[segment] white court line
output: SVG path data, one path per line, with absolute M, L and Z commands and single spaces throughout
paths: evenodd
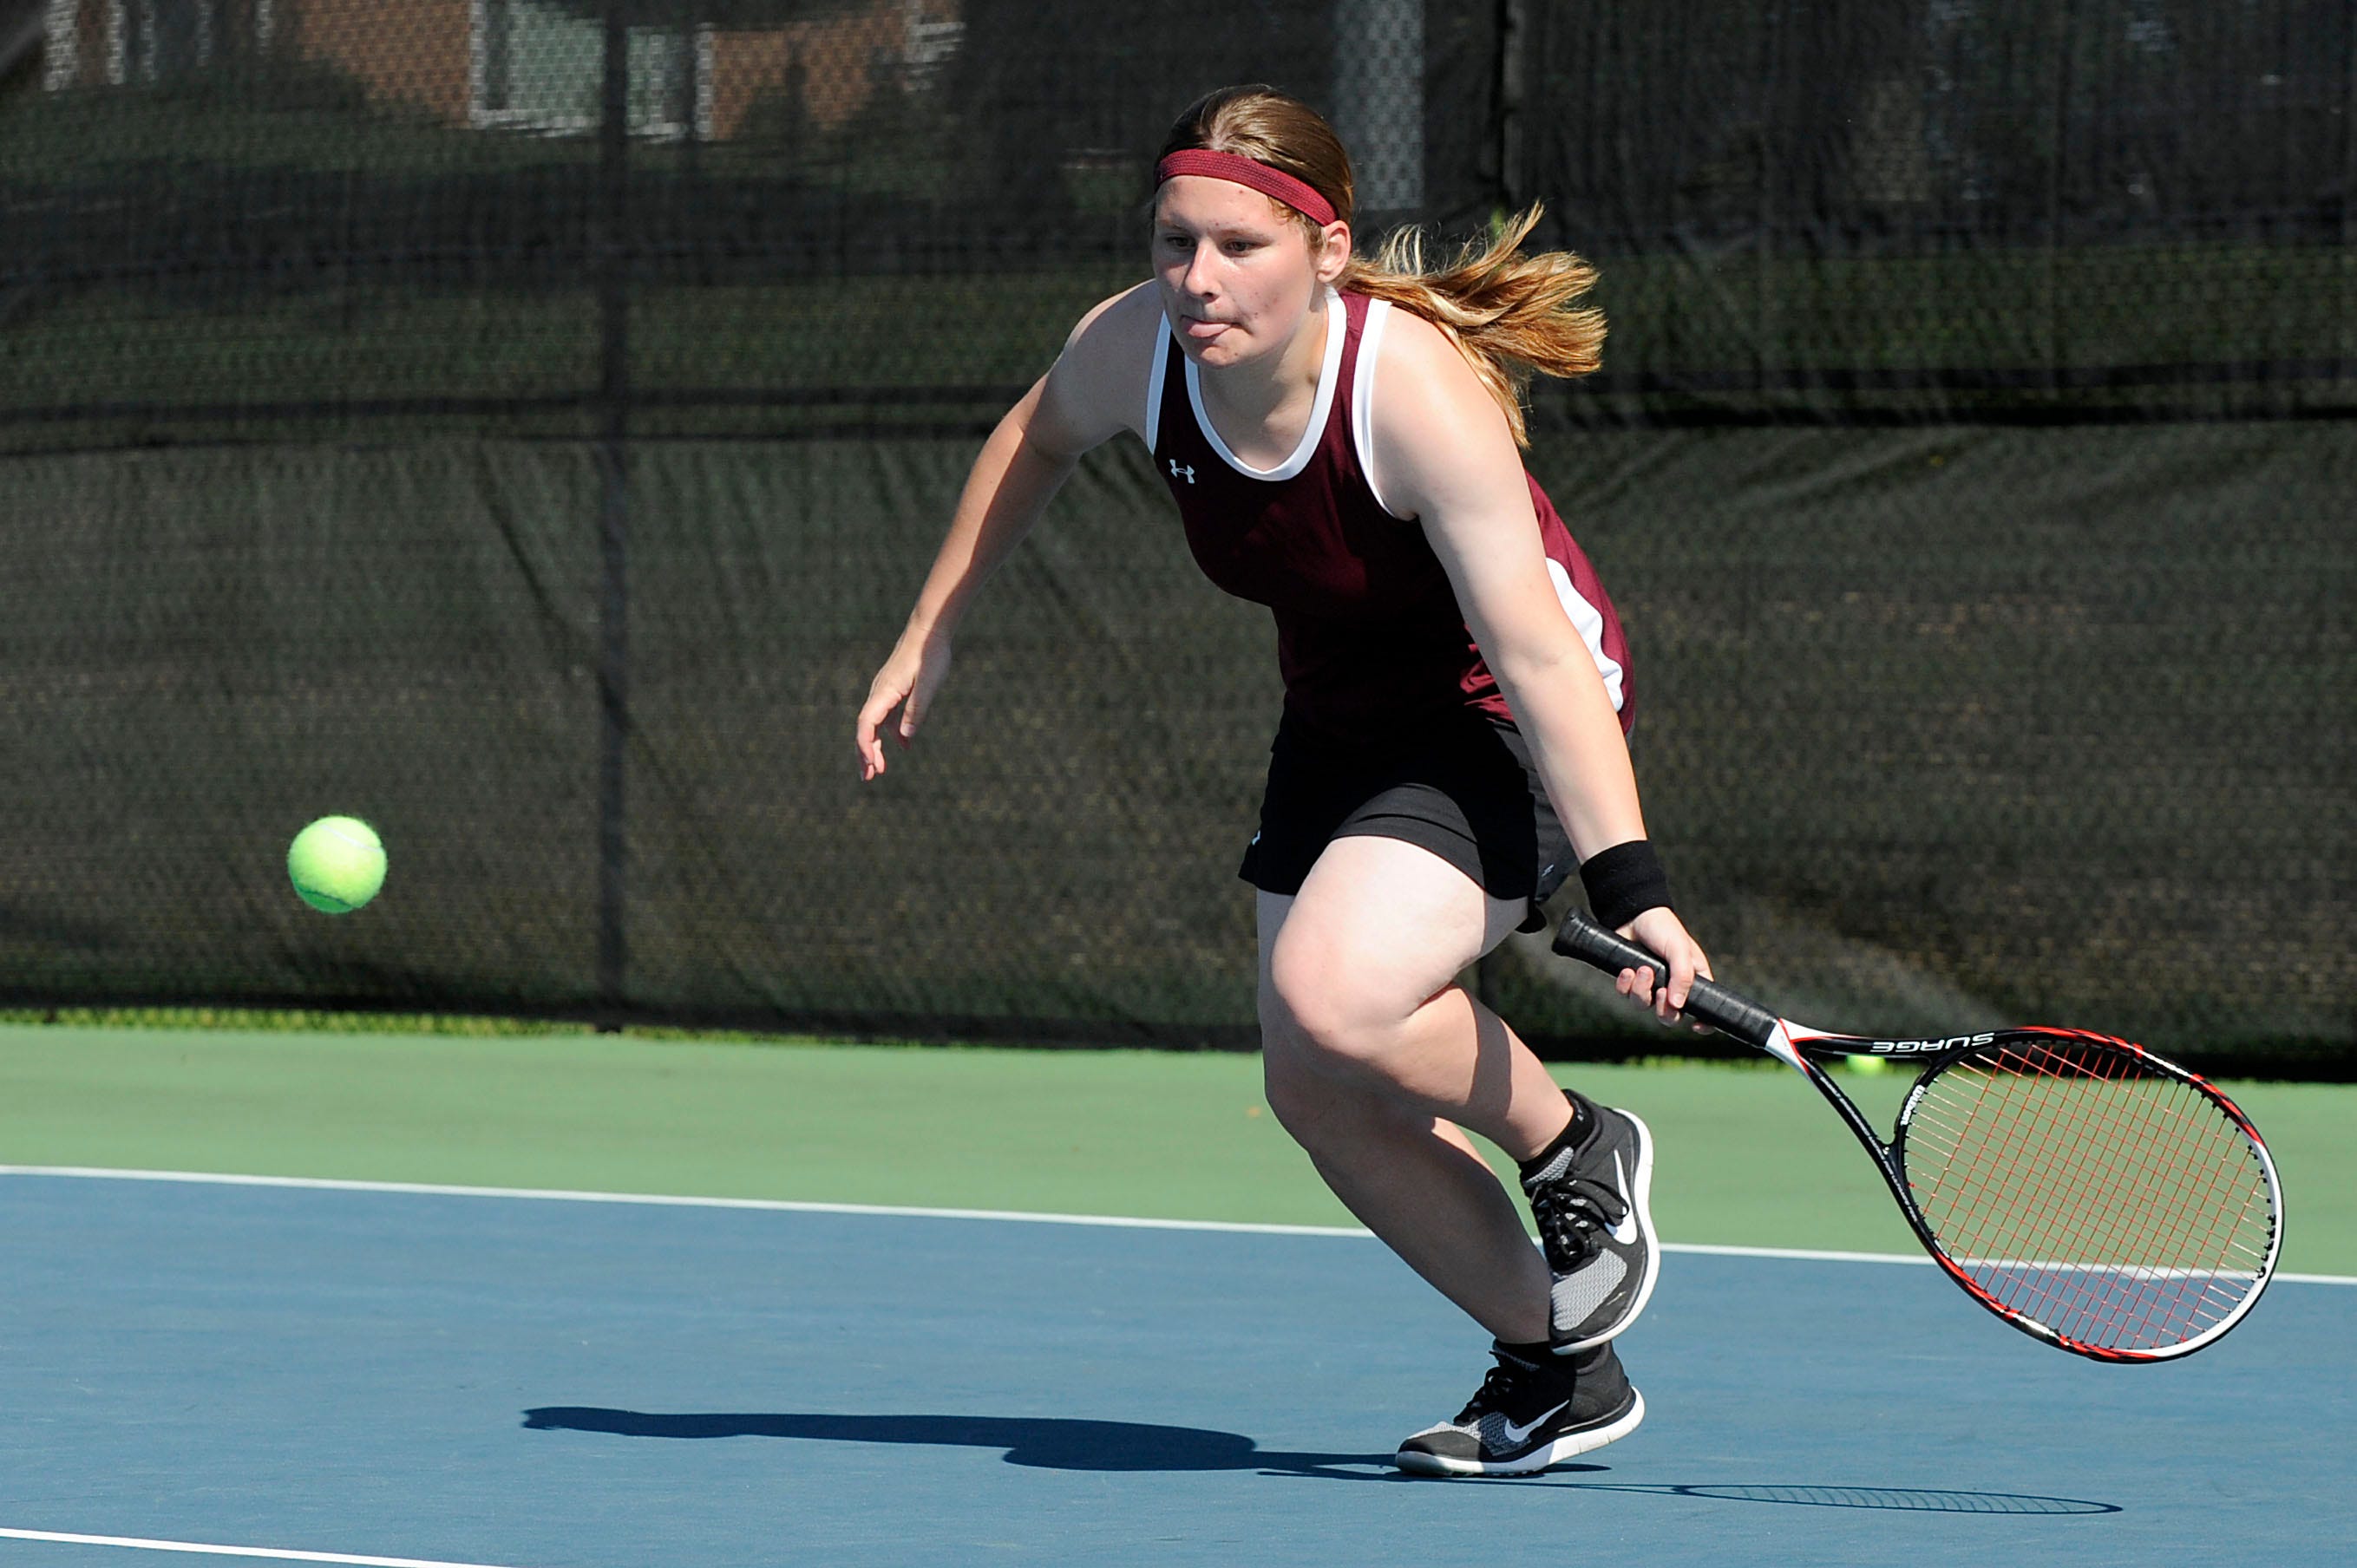
M 500 1568 L 500 1565 L 451 1563 L 444 1561 L 241 1546 L 0 1528 L 0 1539 L 54 1543 L 105 1546 L 208 1555 L 353 1565 L 359 1568 Z
M 438 1196 L 478 1197 L 597 1203 L 838 1214 L 858 1216 L 969 1219 L 1103 1227 L 1371 1239 L 1364 1228 L 1314 1226 L 808 1201 L 528 1188 L 95 1167 L 0 1165 L 0 1175 L 167 1182 Z M 1804 1261 L 1932 1266 L 1925 1255 L 1664 1241 L 1660 1246 L 1666 1252 Z M 2278 1272 L 2274 1280 L 2357 1286 L 2357 1276 Z
M 1072 1225 L 1362 1238 L 1371 1235 L 1364 1229 L 919 1207 L 546 1189 L 83 1167 L 0 1165 L 0 1176 L 39 1176 L 266 1187 L 440 1196 L 505 1197 L 561 1201 L 874 1216 L 996 1220 Z

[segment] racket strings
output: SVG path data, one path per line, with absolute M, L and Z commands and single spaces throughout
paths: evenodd
M 2115 1264 L 2109 1273 L 2140 1287 L 2124 1294 L 2111 1282 L 2088 1268 L 2024 1279 L 2017 1273 L 1998 1282 L 2013 1287 L 2014 1304 L 2061 1332 L 2083 1339 L 2101 1338 L 2108 1330 L 2130 1344 L 2169 1337 L 2169 1313 L 2186 1305 L 2187 1286 L 2193 1287 L 2190 1318 L 2217 1316 L 2233 1305 L 2204 1300 L 2218 1294 L 2219 1274 L 2202 1269 L 2216 1227 L 2142 1234 L 2136 1224 L 2138 1214 L 2219 1214 L 2216 1194 L 2192 1190 L 2192 1183 L 2218 1169 L 2214 1162 L 2156 1163 L 2137 1129 L 2153 1122 L 2156 1108 L 2147 1103 L 2140 1113 L 2097 1125 L 2115 1135 L 2061 1147 L 2056 1164 L 2060 1181 L 2083 1190 L 2098 1171 L 2110 1168 L 2110 1207 L 2094 1212 L 2083 1227 L 2081 1253 L 2069 1253 L 2051 1232 L 2022 1238 L 2007 1262 Z M 2008 1098 L 1996 1106 L 2007 1125 L 1979 1175 L 2000 1169 L 2016 1181 L 2027 1171 L 2022 1158 L 2036 1130 L 2032 1118 L 2002 1113 L 2020 1108 Z M 1957 1232 L 1956 1250 L 1985 1262 L 1996 1237 L 1986 1227 Z M 2174 1290 L 2154 1287 L 2155 1273 L 2179 1282 Z M 2151 1083 L 2127 1085 L 2149 1101 Z M 1989 1095 L 1976 1095 L 1976 1109 L 1989 1110 Z M 2018 1060 L 1998 1064 L 2017 1072 L 2029 1064 Z M 2072 1118 L 2083 1128 L 2090 1124 L 2083 1112 Z M 2098 1076 L 2115 1079 L 2117 1069 Z
M 2215 1294 L 2216 1278 L 2199 1272 L 2204 1235 L 2181 1231 L 2147 1237 L 2137 1234 L 2132 1217 L 2158 1206 L 2203 1202 L 2202 1196 L 2187 1190 L 2186 1176 L 2201 1172 L 2184 1165 L 2135 1167 L 2120 1164 L 2119 1136 L 2058 1146 L 2055 1180 L 2082 1190 L 2107 1165 L 2115 1168 L 2107 1187 L 2112 1202 L 2083 1224 L 2075 1252 L 2051 1232 L 2028 1232 L 2008 1240 L 1985 1223 L 1973 1229 L 1951 1224 L 1953 1250 L 1986 1265 L 1993 1251 L 2012 1254 L 1996 1262 L 2015 1263 L 2116 1264 L 2109 1272 L 2143 1285 L 2125 1305 L 2108 1300 L 2117 1291 L 2096 1272 L 2014 1269 L 1995 1283 L 2010 1288 L 2011 1305 L 2038 1316 L 2059 1331 L 2084 1339 L 2100 1335 L 2108 1311 L 2131 1342 L 2163 1332 L 2171 1294 L 2151 1288 L 2152 1271 L 2175 1271 L 2179 1279 L 2197 1283 L 2197 1294 Z M 1992 1130 L 1978 1163 L 1947 1172 L 1986 1183 L 1996 1175 L 2016 1184 L 2033 1172 L 2024 1160 L 2038 1129 L 2016 1096 L 1991 1096 L 1984 1084 L 1973 1105 Z M 2110 1128 L 2115 1134 L 2153 1119 L 2148 1105 L 2141 1115 L 2122 1117 Z M 1941 1197 L 1953 1197 L 1956 1184 L 1943 1177 Z M 2016 1061 L 1998 1064 L 2017 1072 L 2026 1064 Z M 2083 1130 L 2088 1121 L 2082 1112 L 2072 1118 Z
M 1952 1222 L 1948 1227 L 1952 1249 L 1976 1262 L 1985 1279 L 1993 1272 L 1989 1264 L 2012 1265 L 1986 1283 L 1996 1284 L 2009 1306 L 2033 1314 L 2061 1332 L 2083 1338 L 2089 1337 L 2092 1317 L 2101 1310 L 2099 1280 L 2083 1269 L 2072 1273 L 2035 1265 L 2082 1262 L 2079 1252 L 2101 1262 L 2140 1255 L 2132 1250 L 2136 1240 L 2112 1215 L 2085 1225 L 2076 1254 L 2051 1233 L 2002 1237 L 1985 1223 L 1968 1229 Z M 2007 1181 L 2018 1181 L 2023 1175 L 2021 1118 L 2011 1116 L 1986 1152 L 1989 1156 L 1966 1174 L 1978 1180 L 2001 1171 Z M 2088 1161 L 2074 1157 L 2059 1161 L 2061 1179 L 2081 1183 L 2087 1179 Z M 2123 1190 L 2123 1202 L 2143 1201 L 2137 1194 Z M 2134 1182 L 2123 1179 L 2113 1186 L 2127 1189 Z M 1952 1195 L 1953 1183 L 1941 1184 Z M 1991 1259 L 1992 1251 L 2011 1255 Z
M 2000 1307 L 2088 1346 L 2133 1351 L 2186 1342 L 2232 1316 L 2259 1286 L 2273 1243 L 2275 1215 L 2267 1168 L 2244 1128 L 2199 1087 L 2147 1066 L 2140 1054 L 2106 1039 L 2061 1035 L 2007 1038 L 1947 1066 L 1928 1079 L 1907 1120 L 1903 1149 L 1907 1182 L 1943 1255 Z

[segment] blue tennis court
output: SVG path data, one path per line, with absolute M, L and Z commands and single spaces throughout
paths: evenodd
M 0 1279 L 0 1523 L 7 1558 L 43 1568 L 245 1556 L 545 1567 L 775 1563 L 1473 1563 L 1635 1549 L 1650 1563 L 1958 1561 L 1983 1555 L 2089 1565 L 2253 1555 L 2287 1564 L 2346 1562 L 2357 1457 L 2346 1349 L 2357 1291 L 2287 1280 L 2233 1337 L 2187 1363 L 2109 1369 L 2042 1349 L 1976 1311 L 1925 1266 L 1678 1251 L 1623 1354 L 1652 1410 L 1641 1432 L 1584 1462 L 1528 1479 L 1445 1483 L 1399 1478 L 1383 1463 L 1400 1436 L 1454 1412 L 1486 1366 L 1480 1338 L 1375 1242 L 1352 1236 L 19 1174 L 0 1181 L 11 1265 Z

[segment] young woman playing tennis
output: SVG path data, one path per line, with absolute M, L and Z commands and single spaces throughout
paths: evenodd
M 1405 1441 L 1400 1466 L 1439 1475 L 1529 1472 L 1627 1434 L 1644 1412 L 1609 1344 L 1645 1305 L 1658 1256 L 1647 1208 L 1652 1144 L 1641 1121 L 1559 1089 L 1512 1030 L 1455 983 L 1465 968 L 1522 926 L 1576 865 L 1598 917 L 1670 961 L 1668 984 L 1626 971 L 1619 990 L 1673 1020 L 1707 961 L 1674 912 L 1643 822 L 1624 738 L 1631 693 L 1619 622 L 1587 561 L 1520 460 L 1520 387 L 1531 369 L 1574 375 L 1595 368 L 1601 318 L 1569 307 L 1591 275 L 1571 256 L 1518 253 L 1535 210 L 1445 272 L 1424 274 L 1408 241 L 1372 264 L 1352 255 L 1350 164 L 1331 128 L 1306 105 L 1261 87 L 1211 93 L 1179 117 L 1158 160 L 1151 235 L 1154 278 L 1090 310 L 1050 370 L 1004 419 L 980 453 L 917 604 L 856 721 L 863 778 L 884 773 L 883 725 L 909 741 L 942 685 L 959 618 L 1083 453 L 1126 430 L 1143 439 L 1172 491 L 1194 556 L 1217 585 L 1274 609 L 1286 694 L 1260 818 L 1241 871 L 1258 889 L 1259 999 L 1268 1104 L 1343 1202 L 1405 1261 L 1494 1336 L 1495 1366 L 1460 1414 Z M 1513 1203 L 1460 1128 L 1481 1133 L 1516 1158 L 1544 1246 L 1532 1248 Z

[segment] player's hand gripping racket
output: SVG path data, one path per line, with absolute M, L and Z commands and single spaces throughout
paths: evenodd
M 2105 1361 L 2149 1361 L 2186 1355 L 2219 1339 L 2249 1312 L 2276 1265 L 2282 1229 L 2278 1179 L 2265 1144 L 2244 1113 L 2207 1081 L 2126 1041 L 2071 1029 L 2012 1028 L 1934 1040 L 1878 1040 L 1829 1034 L 1785 1020 L 1713 981 L 1696 978 L 1685 1006 L 1687 1014 L 1798 1069 L 1835 1108 L 1874 1158 L 1907 1219 L 1934 1260 L 1975 1299 L 2010 1324 L 2056 1347 Z M 1887 1144 L 1819 1063 L 1852 1054 L 1911 1059 L 1923 1065 Z M 1555 949 L 1614 974 L 1630 968 L 1668 980 L 1664 961 L 1575 911 L 1556 933 Z

